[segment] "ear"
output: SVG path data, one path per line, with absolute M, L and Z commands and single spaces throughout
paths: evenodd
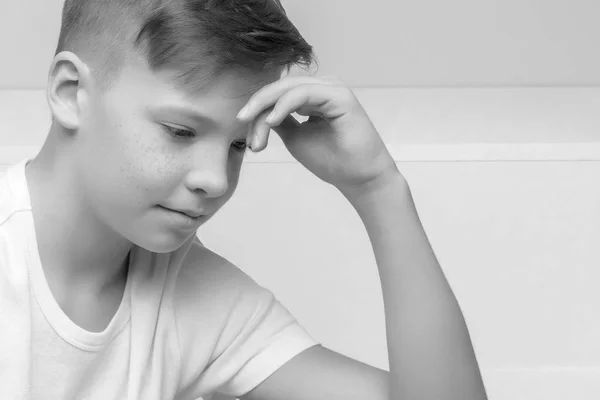
M 47 100 L 54 120 L 64 127 L 71 130 L 78 129 L 81 121 L 82 110 L 88 97 L 91 86 L 89 69 L 85 63 L 72 52 L 63 51 L 55 56 L 49 71 L 47 90 Z

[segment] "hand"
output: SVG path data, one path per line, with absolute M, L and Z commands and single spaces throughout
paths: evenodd
M 373 183 L 386 181 L 389 176 L 401 176 L 394 161 L 368 116 L 352 91 L 336 78 L 320 78 L 300 76 L 283 78 L 262 88 L 252 96 L 238 115 L 238 120 L 252 122 L 248 140 L 252 150 L 256 152 L 262 151 L 267 145 L 270 128 L 277 133 L 292 156 L 320 179 L 335 186 L 343 193 L 347 193 L 373 186 Z M 310 118 L 301 124 L 290 114 L 294 112 Z

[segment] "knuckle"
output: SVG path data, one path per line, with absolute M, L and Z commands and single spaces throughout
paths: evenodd
M 339 95 L 344 99 L 351 100 L 355 98 L 355 94 L 354 93 L 349 87 L 345 86 L 340 86 L 338 90 L 339 90 Z
M 331 83 L 342 85 L 344 84 L 342 80 L 336 75 L 329 75 L 322 78 Z

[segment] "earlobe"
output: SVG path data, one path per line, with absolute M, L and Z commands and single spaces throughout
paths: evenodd
M 55 121 L 67 129 L 73 130 L 78 129 L 80 124 L 82 91 L 85 86 L 81 84 L 85 82 L 88 71 L 87 66 L 74 53 L 65 51 L 60 53 L 55 56 L 49 71 L 47 90 L 47 99 L 50 109 Z

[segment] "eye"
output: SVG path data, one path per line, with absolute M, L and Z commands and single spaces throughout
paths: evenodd
M 160 124 L 166 132 L 170 135 L 174 137 L 179 139 L 188 138 L 192 138 L 196 136 L 194 132 L 190 130 L 172 127 L 173 126 L 164 125 Z
M 244 152 L 248 149 L 247 144 L 246 142 L 242 141 L 237 141 L 232 144 L 232 146 L 235 150 L 236 151 L 240 153 Z
M 197 137 L 194 131 L 186 129 L 172 127 L 172 126 L 161 124 L 164 131 L 171 136 L 177 139 L 185 139 Z M 233 142 L 232 146 L 236 152 L 241 153 L 245 152 L 248 148 L 246 141 L 237 141 Z

